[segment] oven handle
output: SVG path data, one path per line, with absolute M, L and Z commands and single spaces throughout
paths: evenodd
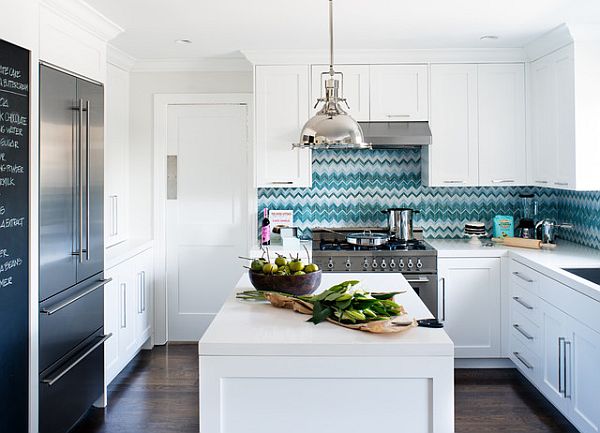
M 430 279 L 426 277 L 420 277 L 417 279 L 407 279 L 405 280 L 409 283 L 426 283 L 430 282 Z

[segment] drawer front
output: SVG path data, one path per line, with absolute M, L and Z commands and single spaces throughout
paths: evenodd
M 510 312 L 514 311 L 519 313 L 534 324 L 539 327 L 541 321 L 540 298 L 529 291 L 524 289 L 519 285 L 511 283 L 510 306 Z
M 39 370 L 43 371 L 103 326 L 103 306 L 104 302 L 103 287 L 101 286 L 51 314 L 41 311 L 52 311 L 60 306 L 61 302 L 67 301 L 85 292 L 102 281 L 103 277 L 95 277 L 49 299 L 40 305 L 39 328 Z
M 67 432 L 85 413 L 101 395 L 103 391 L 104 373 L 104 351 L 102 343 L 94 348 L 102 338 L 102 330 L 87 340 L 80 351 L 74 353 L 58 366 L 40 377 L 39 392 L 39 433 L 50 433 Z
M 517 310 L 513 309 L 511 313 L 510 331 L 512 336 L 518 340 L 526 347 L 534 353 L 535 355 L 540 356 L 541 352 L 541 337 L 540 328 L 528 319 Z
M 510 279 L 511 285 L 517 285 L 527 290 L 536 295 L 539 295 L 540 282 L 544 277 L 543 275 L 524 265 L 514 260 L 511 260 L 510 269 Z
M 536 356 L 534 352 L 530 350 L 518 339 L 513 335 L 511 335 L 509 357 L 515 364 L 521 373 L 527 377 L 531 382 L 535 384 L 539 381 L 541 365 L 540 357 Z

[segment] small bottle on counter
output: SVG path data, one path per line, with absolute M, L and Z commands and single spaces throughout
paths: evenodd
M 261 244 L 264 245 L 270 245 L 271 241 L 270 240 L 271 234 L 270 221 L 268 217 L 268 208 L 264 208 L 263 213 L 263 218 L 261 226 Z

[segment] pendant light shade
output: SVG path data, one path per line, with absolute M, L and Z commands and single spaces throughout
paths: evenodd
M 333 0 L 329 0 L 330 60 L 329 71 L 321 75 L 330 75 L 325 82 L 325 96 L 317 100 L 317 105 L 321 102 L 325 103 L 317 114 L 308 120 L 301 131 L 299 143 L 292 145 L 298 148 L 323 149 L 371 149 L 371 144 L 365 143 L 362 129 L 354 119 L 340 106 L 343 102 L 348 106 L 345 98 L 339 94 L 340 82 L 343 78 L 343 74 L 334 71 L 333 64 Z

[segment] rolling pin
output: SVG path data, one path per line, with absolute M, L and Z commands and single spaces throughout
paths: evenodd
M 505 246 L 510 247 L 517 247 L 535 249 L 552 249 L 557 246 L 554 244 L 544 244 L 541 240 L 529 239 L 510 237 L 505 237 L 503 238 L 493 238 L 494 243 L 495 242 L 501 243 Z

